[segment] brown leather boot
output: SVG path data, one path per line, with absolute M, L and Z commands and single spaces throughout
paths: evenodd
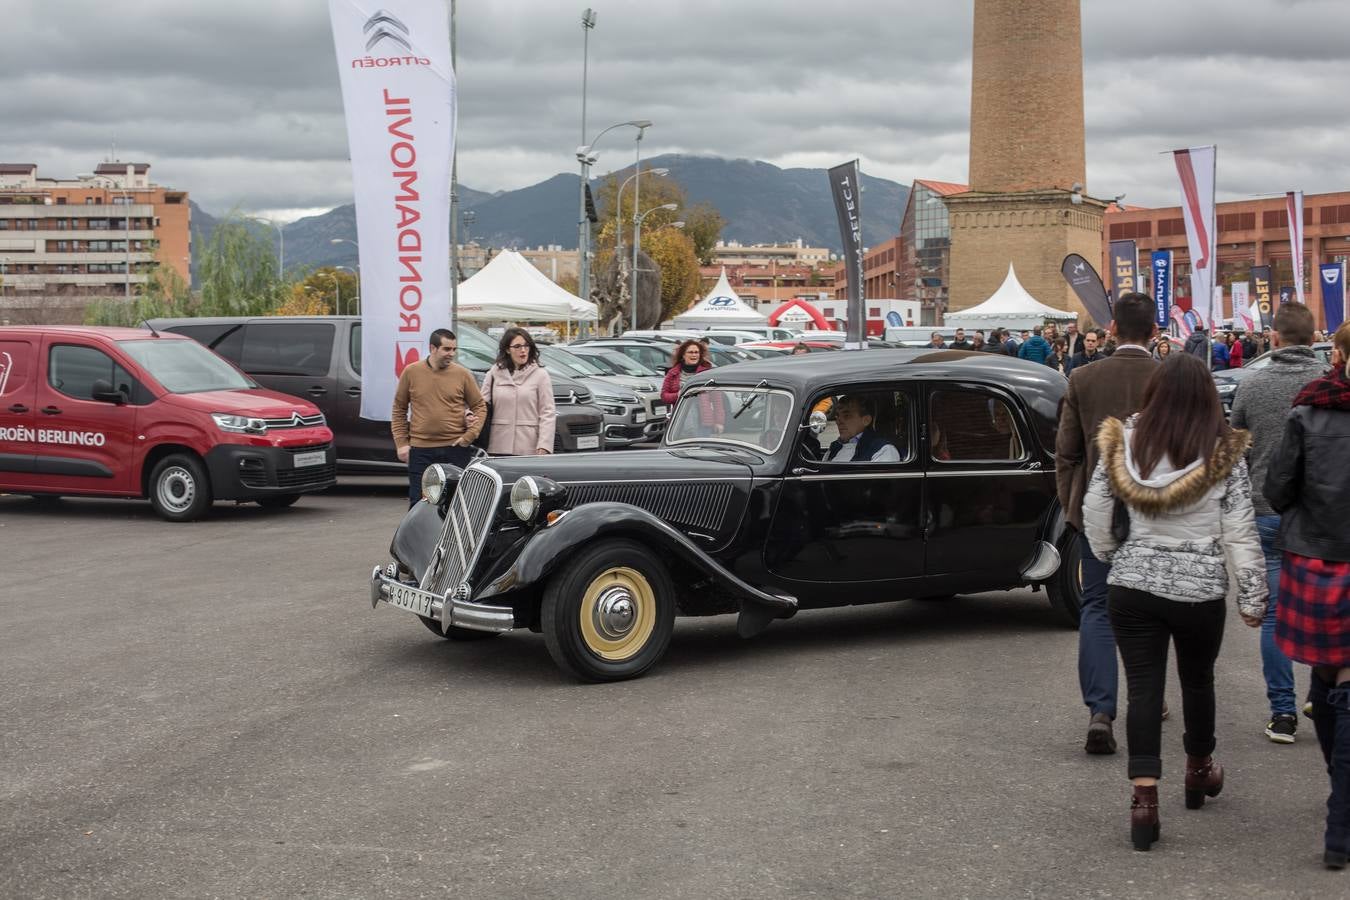
M 1135 785 L 1133 789 L 1131 805 L 1131 836 L 1134 848 L 1138 851 L 1149 851 L 1153 843 L 1160 838 L 1160 826 L 1158 814 L 1158 802 L 1157 785 L 1141 786 Z
M 1186 760 L 1185 787 L 1185 804 L 1188 809 L 1200 809 L 1204 804 L 1206 796 L 1212 798 L 1218 796 L 1224 786 L 1224 773 L 1221 765 L 1213 762 L 1212 756 L 1198 757 L 1187 755 Z

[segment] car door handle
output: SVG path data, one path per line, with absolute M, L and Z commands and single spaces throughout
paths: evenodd
M 327 389 L 321 386 L 312 386 L 307 391 L 310 396 L 321 396 L 327 393 Z
M 355 398 L 361 396 L 361 387 L 349 387 L 345 392 L 347 396 Z
M 25 413 L 29 411 L 27 406 L 19 403 L 11 405 L 7 410 L 12 413 Z
M 819 470 L 818 469 L 802 466 L 792 469 L 792 475 L 818 474 Z
M 62 410 L 57 407 L 48 405 L 41 410 L 42 413 L 48 415 L 56 415 L 61 414 Z

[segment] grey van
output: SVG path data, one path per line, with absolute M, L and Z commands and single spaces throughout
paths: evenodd
M 323 412 L 334 435 L 339 470 L 345 472 L 401 472 L 407 467 L 396 458 L 388 423 L 360 418 L 361 321 L 359 316 L 312 316 L 304 317 L 218 317 L 155 319 L 147 323 L 156 330 L 188 335 L 230 361 L 268 388 L 310 400 Z M 603 413 L 594 406 L 591 389 L 550 368 L 557 412 L 554 452 L 602 450 Z M 496 341 L 477 329 L 460 322 L 458 362 L 470 369 L 480 383 L 495 359 Z

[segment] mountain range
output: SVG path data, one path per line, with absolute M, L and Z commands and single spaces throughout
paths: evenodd
M 721 239 L 745 244 L 787 242 L 800 238 L 805 245 L 840 250 L 841 242 L 825 169 L 781 168 L 761 161 L 669 154 L 643 161 L 643 169 L 665 167 L 686 192 L 689 203 L 710 202 L 726 220 Z M 520 249 L 555 244 L 570 248 L 577 243 L 579 174 L 560 174 L 518 190 L 487 193 L 460 185 L 461 211 L 474 213 L 468 237 L 483 246 Z M 358 251 L 349 243 L 332 243 L 333 239 L 356 240 L 355 205 L 346 203 L 322 214 L 303 218 L 284 226 L 285 268 L 355 265 Z M 909 190 L 907 185 L 862 174 L 864 243 L 871 247 L 897 234 Z M 194 247 L 204 246 L 219 219 L 192 204 Z M 626 179 L 632 166 L 616 174 Z M 260 234 L 268 229 L 259 224 Z

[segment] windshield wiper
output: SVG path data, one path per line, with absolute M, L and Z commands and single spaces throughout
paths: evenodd
M 752 393 L 741 405 L 735 414 L 732 416 L 733 420 L 738 418 L 744 412 L 762 395 L 759 393 Z M 762 380 L 752 390 L 757 391 L 761 388 L 767 388 L 767 380 Z

